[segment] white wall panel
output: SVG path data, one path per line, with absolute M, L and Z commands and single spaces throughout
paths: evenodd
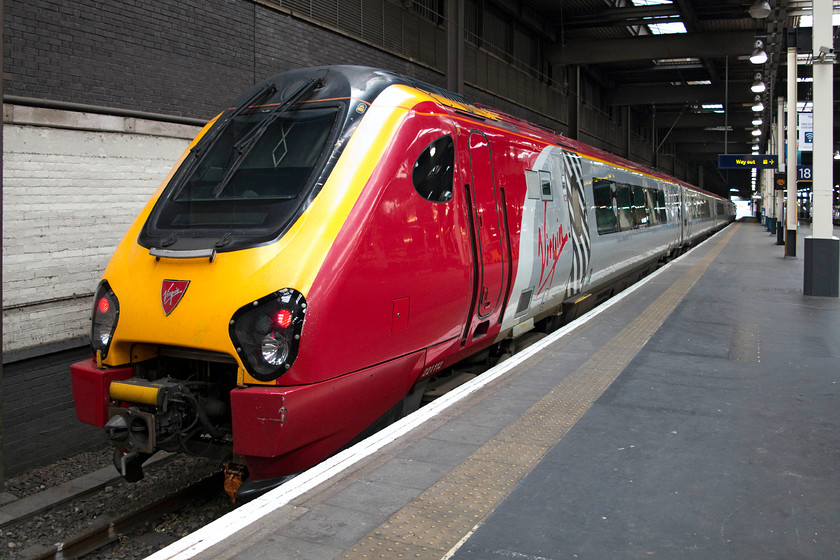
M 3 352 L 9 352 L 85 336 L 88 331 L 92 293 L 114 249 L 130 224 L 188 144 L 188 138 L 197 133 L 197 127 L 142 122 L 137 119 L 7 106 L 5 110 L 3 186 Z

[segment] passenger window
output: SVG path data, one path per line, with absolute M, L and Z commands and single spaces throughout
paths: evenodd
M 663 190 L 657 190 L 657 211 L 659 215 L 659 220 L 662 224 L 667 222 L 667 216 L 665 200 L 665 194 Z
M 626 231 L 634 228 L 634 222 L 632 208 L 632 192 L 630 186 L 623 184 L 616 184 L 616 198 L 618 210 L 618 222 L 621 231 Z
M 647 204 L 643 188 L 639 186 L 632 186 L 633 198 L 633 214 L 635 223 L 635 227 L 648 227 L 650 224 Z
M 644 189 L 645 201 L 651 225 L 655 225 L 659 223 L 659 215 L 656 211 L 656 191 L 653 189 L 645 187 Z
M 416 160 L 412 173 L 412 179 L 414 187 L 423 198 L 433 202 L 449 202 L 453 196 L 454 158 L 454 142 L 451 136 L 446 135 L 430 143 Z
M 614 202 L 612 183 L 608 181 L 595 179 L 593 182 L 593 195 L 595 206 L 596 221 L 599 234 L 611 233 L 616 231 L 617 220 Z

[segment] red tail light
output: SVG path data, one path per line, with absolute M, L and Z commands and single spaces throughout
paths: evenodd
M 91 346 L 94 352 L 99 352 L 102 359 L 107 356 L 119 316 L 119 304 L 116 296 L 107 281 L 103 280 L 99 285 L 95 293 L 91 332 Z
M 274 325 L 278 327 L 285 328 L 289 327 L 292 322 L 292 314 L 289 310 L 285 309 L 280 309 L 275 316 Z
M 108 299 L 105 297 L 103 297 L 98 300 L 97 304 L 97 308 L 100 313 L 106 313 L 109 311 L 110 305 Z

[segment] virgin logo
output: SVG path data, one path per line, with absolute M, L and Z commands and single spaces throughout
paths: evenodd
M 161 301 L 164 313 L 167 317 L 171 313 L 181 300 L 190 282 L 189 281 L 173 280 L 163 280 L 161 288 Z
M 547 221 L 547 201 L 544 213 L 544 223 L 542 227 L 538 229 L 538 256 L 540 259 L 541 271 L 537 294 L 541 293 L 547 286 L 550 287 L 554 279 L 555 271 L 560 256 L 568 240 L 568 234 L 564 234 L 562 223 L 553 233 L 549 233 Z

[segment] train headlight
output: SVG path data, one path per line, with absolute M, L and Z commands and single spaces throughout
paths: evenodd
M 287 288 L 260 299 L 238 310 L 234 315 L 230 323 L 230 337 L 249 374 L 260 381 L 270 381 L 278 377 L 292 366 L 297 356 L 298 346 L 306 311 L 306 301 L 302 294 L 292 289 Z
M 107 281 L 102 280 L 97 288 L 94 298 L 94 307 L 92 316 L 91 339 L 91 346 L 94 352 L 99 353 L 101 358 L 106 358 L 116 328 L 119 316 L 119 301 Z
M 284 337 L 272 332 L 263 338 L 261 349 L 264 361 L 270 365 L 275 366 L 281 366 L 286 363 L 289 355 L 289 345 Z

